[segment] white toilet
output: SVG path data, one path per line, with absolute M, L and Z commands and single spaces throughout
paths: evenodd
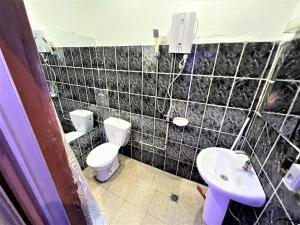
M 76 130 L 77 131 L 70 132 L 66 134 L 65 135 L 67 142 L 69 143 L 83 135 L 93 128 L 93 113 L 89 111 L 85 110 L 75 110 L 70 112 L 70 117 L 73 124 Z
M 96 171 L 96 179 L 102 182 L 108 180 L 119 167 L 118 152 L 120 147 L 126 145 L 129 139 L 131 130 L 131 123 L 121 119 L 110 117 L 104 121 L 104 127 L 106 135 L 108 142 L 100 145 L 91 151 L 88 155 L 86 161 L 87 165 L 92 168 Z

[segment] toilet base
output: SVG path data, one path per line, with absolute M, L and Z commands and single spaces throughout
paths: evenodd
M 119 167 L 120 164 L 119 163 L 118 156 L 116 156 L 111 164 L 108 165 L 102 168 L 97 168 L 96 171 L 96 179 L 101 182 L 104 182 L 108 180 L 115 172 Z

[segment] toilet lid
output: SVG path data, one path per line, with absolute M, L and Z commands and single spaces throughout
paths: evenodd
M 104 143 L 106 144 L 101 144 L 101 145 L 93 149 L 88 155 L 86 161 L 87 165 L 91 167 L 102 167 L 107 165 L 111 163 L 114 159 L 118 153 L 119 149 L 119 146 L 116 145 L 111 143 Z

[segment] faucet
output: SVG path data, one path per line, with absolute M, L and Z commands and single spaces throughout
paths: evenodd
M 235 150 L 237 151 L 233 151 L 237 154 L 241 154 L 246 155 L 249 159 L 245 161 L 244 166 L 243 164 L 242 169 L 246 171 L 250 171 L 252 167 L 252 163 L 251 162 L 250 157 L 246 152 L 239 150 Z

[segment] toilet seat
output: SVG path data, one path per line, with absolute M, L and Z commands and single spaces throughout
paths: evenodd
M 89 153 L 87 157 L 86 162 L 88 165 L 88 166 L 96 168 L 97 167 L 103 167 L 111 163 L 117 155 L 120 147 L 114 144 L 107 142 L 109 143 L 102 144 L 94 149 Z

